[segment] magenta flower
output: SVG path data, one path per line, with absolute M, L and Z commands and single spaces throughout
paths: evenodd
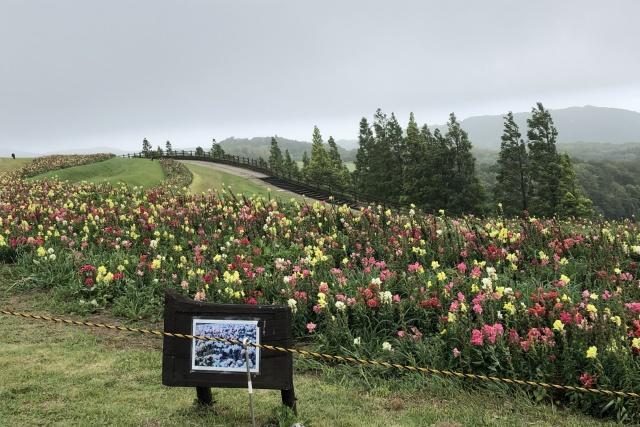
M 478 329 L 474 329 L 472 330 L 471 339 L 471 344 L 475 346 L 482 346 L 483 344 L 483 333 Z

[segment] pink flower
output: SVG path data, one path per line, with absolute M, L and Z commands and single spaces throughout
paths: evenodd
M 624 305 L 633 312 L 636 313 L 640 313 L 640 302 L 631 302 L 633 303 L 628 303 Z
M 461 355 L 461 352 L 456 348 L 454 348 L 452 352 L 454 357 L 457 358 Z
M 465 274 L 467 267 L 465 263 L 464 262 L 460 262 L 456 267 L 460 274 Z
M 478 314 L 482 314 L 483 310 L 480 304 L 474 304 L 472 309 L 473 309 L 474 312 Z
M 580 381 L 583 386 L 587 388 L 593 387 L 595 380 L 595 376 L 591 376 L 591 375 L 587 373 L 583 373 L 579 378 Z
M 477 329 L 473 329 L 472 331 L 471 338 L 471 344 L 475 346 L 482 346 L 483 344 L 483 335 L 481 331 Z
M 392 300 L 394 303 L 398 303 L 402 300 L 401 299 L 400 295 L 396 294 L 394 294 L 392 298 Z
M 329 291 L 329 287 L 327 283 L 323 282 L 319 285 L 319 292 L 325 293 L 325 294 Z
M 306 327 L 309 333 L 311 333 L 316 329 L 317 325 L 315 323 L 311 322 L 310 322 L 308 323 L 307 323 Z
M 559 316 L 562 323 L 566 325 L 571 324 L 572 320 L 572 318 L 571 314 L 565 311 L 562 311 Z
M 417 262 L 416 263 L 410 264 L 408 267 L 408 271 L 411 272 L 416 272 L 421 270 L 422 268 L 421 264 Z
M 314 313 L 319 314 L 322 310 L 321 306 L 319 305 L 314 305 L 313 308 Z
M 397 333 L 398 337 L 403 338 L 405 336 L 405 332 L 401 330 L 399 331 L 397 331 Z

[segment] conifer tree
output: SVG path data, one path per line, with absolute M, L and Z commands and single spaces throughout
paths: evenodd
M 386 137 L 387 137 L 391 155 L 387 160 L 389 166 L 385 169 L 386 177 L 390 190 L 386 195 L 387 199 L 398 202 L 402 199 L 402 194 L 405 170 L 406 148 L 406 142 L 403 134 L 403 130 L 398 121 L 394 113 L 392 113 L 387 125 Z
M 285 174 L 288 178 L 299 179 L 300 177 L 300 172 L 297 163 L 292 159 L 288 150 L 285 150 L 284 161 L 284 168 Z
M 158 145 L 156 150 L 155 152 L 155 156 L 158 157 L 162 157 L 164 153 L 163 152 L 162 148 Z
M 561 170 L 560 183 L 559 182 L 561 198 L 557 213 L 561 216 L 566 217 L 588 217 L 593 215 L 594 211 L 592 202 L 584 193 L 577 183 L 575 172 L 573 168 L 572 162 L 568 154 L 564 153 L 559 155 L 559 161 Z
M 307 176 L 308 168 L 309 170 L 310 160 L 307 151 L 303 152 L 302 160 L 302 164 L 303 164 L 301 173 L 302 177 L 306 180 L 308 179 Z
M 151 153 L 152 147 L 149 141 L 145 138 L 143 139 L 142 148 L 142 153 L 144 157 L 150 157 Z
M 430 184 L 426 178 L 431 171 L 426 163 L 426 151 L 427 149 L 426 140 L 428 133 L 428 127 L 423 127 L 426 133 L 421 132 L 415 120 L 413 112 L 410 116 L 406 131 L 406 144 L 405 167 L 403 179 L 403 193 L 401 201 L 406 202 L 413 203 L 424 208 L 425 200 L 425 189 Z
M 221 158 L 223 157 L 225 153 L 223 149 L 220 144 L 220 143 L 217 142 L 215 138 L 212 138 L 212 145 L 210 149 L 210 154 L 214 157 Z
M 331 135 L 328 140 L 328 148 L 329 146 L 328 154 L 331 165 L 331 182 L 329 184 L 343 190 L 350 186 L 350 174 L 346 166 L 342 161 L 339 153 L 337 144 Z
M 201 146 L 197 146 L 199 147 L 196 147 L 195 154 L 197 156 L 204 156 L 204 151 L 202 147 Z
M 308 166 L 306 169 L 305 174 L 306 178 L 313 184 L 330 184 L 331 161 L 327 152 L 324 146 L 321 134 L 317 126 L 314 126 L 312 141 L 311 155 Z
M 370 187 L 372 180 L 371 161 L 375 144 L 373 133 L 368 123 L 367 119 L 363 117 L 360 122 L 360 127 L 358 140 L 359 144 L 356 156 L 354 179 L 356 190 L 361 193 L 367 193 L 367 188 Z
M 166 150 L 166 154 L 168 155 L 172 155 L 173 153 L 171 142 L 168 140 L 167 139 L 165 146 Z
M 270 169 L 277 174 L 283 173 L 284 164 L 284 160 L 276 138 L 272 136 L 271 140 L 270 155 L 268 160 Z
M 447 208 L 455 213 L 474 213 L 480 211 L 483 200 L 483 190 L 475 174 L 475 159 L 471 151 L 472 145 L 468 138 L 467 133 L 461 127 L 454 113 L 451 113 L 449 121 L 447 124 L 448 131 L 445 137 L 448 149 L 451 154 L 453 168 L 448 187 L 448 199 Z
M 389 162 L 393 157 L 389 135 L 389 120 L 386 115 L 379 109 L 375 112 L 373 124 L 374 140 L 370 152 L 370 171 L 368 183 L 365 193 L 383 200 L 390 200 L 399 187 L 394 187 L 391 178 L 394 173 L 398 173 Z
M 556 141 L 558 133 L 554 125 L 550 112 L 544 108 L 540 102 L 532 110 L 532 116 L 527 120 L 529 128 L 527 134 L 528 138 L 530 179 L 529 204 L 531 213 L 535 215 L 550 217 L 554 215 L 558 210 L 561 198 L 560 187 L 561 166 L 556 147 Z
M 522 140 L 518 126 L 511 111 L 504 118 L 504 130 L 501 139 L 501 148 L 497 164 L 498 172 L 497 170 L 496 184 L 494 190 L 495 200 L 502 204 L 502 208 L 505 213 L 509 215 L 519 215 L 528 209 L 528 188 L 529 184 L 528 155 L 524 141 Z

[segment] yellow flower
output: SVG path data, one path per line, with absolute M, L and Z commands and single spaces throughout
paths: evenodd
M 505 311 L 512 315 L 515 314 L 516 310 L 516 309 L 512 302 L 508 302 L 504 304 L 503 307 Z
M 621 318 L 618 316 L 613 316 L 612 318 L 611 316 L 611 321 L 618 326 L 621 326 Z
M 640 338 L 633 338 L 632 343 L 632 348 L 640 349 Z
M 555 320 L 553 324 L 553 329 L 557 331 L 563 331 L 564 329 L 564 325 L 562 321 L 558 319 L 559 320 Z
M 566 285 L 570 283 L 570 278 L 567 276 L 563 274 L 562 274 L 560 278 L 561 281 Z
M 431 268 L 434 270 L 438 269 L 440 266 L 439 262 L 434 260 L 434 261 L 431 262 Z
M 47 256 L 46 255 L 47 253 L 45 249 L 41 246 L 37 248 L 37 255 L 41 257 Z
M 598 353 L 597 347 L 593 346 L 592 346 L 588 348 L 586 352 L 586 357 L 590 359 L 594 359 L 597 357 L 597 353 Z
M 159 269 L 161 266 L 161 261 L 158 259 L 154 259 L 151 264 L 150 268 L 153 270 Z
M 455 313 L 449 312 L 448 315 L 448 322 L 450 322 L 451 323 L 456 321 L 457 319 L 457 317 Z
M 445 281 L 447 277 L 445 273 L 443 271 L 439 271 L 437 275 L 437 279 L 440 281 Z
M 588 304 L 586 307 L 587 312 L 592 313 L 597 313 L 598 310 L 597 309 L 593 304 Z

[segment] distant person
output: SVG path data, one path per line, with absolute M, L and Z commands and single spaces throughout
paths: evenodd
M 12 159 L 16 160 L 14 159 L 16 159 L 15 153 L 12 153 L 11 155 Z

